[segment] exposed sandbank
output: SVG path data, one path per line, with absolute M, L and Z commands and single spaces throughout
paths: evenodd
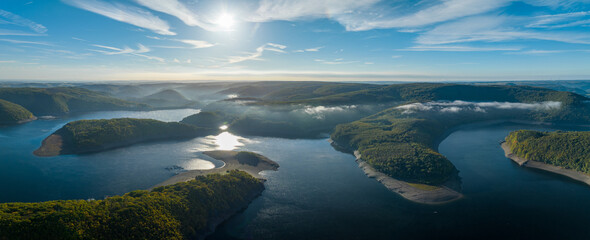
M 412 186 L 407 182 L 398 180 L 378 171 L 362 160 L 359 151 L 353 151 L 359 166 L 365 173 L 369 177 L 374 178 L 391 191 L 394 192 L 411 201 L 424 204 L 442 204 L 451 202 L 459 199 L 463 197 L 462 194 L 444 186 L 439 186 L 433 189 L 422 189 Z
M 565 176 L 578 181 L 586 183 L 588 185 L 590 185 L 590 175 L 581 172 L 552 165 L 536 161 L 528 160 L 517 156 L 511 152 L 510 145 L 506 142 L 502 142 L 501 146 L 504 151 L 506 157 L 512 160 L 521 166 L 533 168 L 551 172 Z
M 32 153 L 35 155 L 41 157 L 48 157 L 57 156 L 61 153 L 63 145 L 63 139 L 61 135 L 57 134 L 51 134 L 51 135 L 44 139 L 41 146 Z
M 207 151 L 202 153 L 225 163 L 221 168 L 217 168 L 206 170 L 191 170 L 180 173 L 170 178 L 165 181 L 154 186 L 150 189 L 157 187 L 171 185 L 176 183 L 189 181 L 195 179 L 195 177 L 200 176 L 217 173 L 223 174 L 231 170 L 240 170 L 246 172 L 259 179 L 263 179 L 259 172 L 267 170 L 278 170 L 279 165 L 275 162 L 261 155 L 256 154 L 260 161 L 255 165 L 253 165 L 239 161 L 235 156 L 240 152 L 232 151 L 223 151 Z

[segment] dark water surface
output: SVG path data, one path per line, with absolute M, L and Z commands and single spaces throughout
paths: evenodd
M 224 149 L 239 149 L 259 152 L 280 164 L 279 171 L 261 173 L 267 178 L 266 189 L 248 208 L 222 225 L 210 239 L 590 239 L 590 187 L 557 175 L 520 167 L 505 157 L 498 143 L 512 130 L 523 129 L 554 130 L 547 127 L 513 124 L 500 124 L 467 128 L 454 132 L 439 145 L 440 152 L 449 158 L 461 172 L 465 198 L 450 204 L 433 206 L 412 203 L 389 191 L 374 179 L 367 178 L 355 162 L 353 156 L 335 151 L 326 140 L 294 140 L 270 138 L 241 138 L 227 133 L 189 140 L 149 143 L 93 154 L 39 158 L 32 154 L 44 138 L 67 122 L 78 119 L 125 117 L 154 118 L 166 121 L 177 121 L 199 110 L 172 110 L 147 112 L 107 112 L 71 117 L 67 119 L 41 120 L 17 126 L 0 128 L 0 202 L 101 198 L 152 186 L 174 175 L 167 167 L 176 165 L 188 168 L 206 168 L 222 164 L 201 154 L 203 150 Z M 569 130 L 590 130 L 587 128 L 573 128 Z
M 521 129 L 555 130 L 537 126 L 512 124 L 496 124 L 496 125 L 463 129 L 452 134 L 440 144 L 439 150 L 453 162 L 460 171 L 465 198 L 451 204 L 432 206 L 412 203 L 388 191 L 373 179 L 368 179 L 357 167 L 352 156 L 334 152 L 327 143 L 308 141 L 290 141 L 290 145 L 279 141 L 262 141 L 246 146 L 251 150 L 260 151 L 280 163 L 281 167 L 278 172 L 267 173 L 267 190 L 244 211 L 219 228 L 210 239 L 448 239 L 590 239 L 590 187 L 557 175 L 520 167 L 505 157 L 498 143 L 512 130 Z M 588 130 L 580 127 L 568 130 Z

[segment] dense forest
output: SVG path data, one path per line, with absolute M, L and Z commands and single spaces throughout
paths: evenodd
M 506 137 L 506 141 L 510 146 L 512 153 L 519 157 L 529 160 L 541 162 L 590 174 L 590 132 L 544 132 L 525 130 L 513 131 Z
M 0 88 L 0 98 L 20 105 L 27 109 L 37 116 L 48 115 L 60 115 L 72 112 L 85 112 L 105 110 L 143 110 L 151 108 L 148 105 L 135 103 L 119 99 L 100 93 L 81 88 L 65 87 L 57 87 L 55 88 Z
M 451 84 L 427 83 L 412 83 L 410 84 L 376 85 L 355 90 L 347 87 L 345 92 L 329 91 L 325 90 L 311 97 L 301 98 L 286 97 L 278 98 L 264 98 L 268 101 L 259 104 L 281 104 L 290 103 L 322 105 L 361 104 L 368 103 L 373 104 L 391 102 L 421 102 L 445 100 L 482 101 L 519 102 L 529 102 L 546 101 L 550 99 L 568 104 L 573 103 L 578 103 L 585 100 L 583 96 L 569 92 L 557 91 L 538 87 L 520 86 L 513 86 L 485 85 L 479 86 L 473 85 Z M 337 87 L 335 89 L 343 89 L 336 86 L 326 86 L 325 88 Z M 283 89 L 284 92 L 291 92 L 291 89 Z
M 29 120 L 34 119 L 34 115 L 29 111 L 20 105 L 16 104 L 0 99 L 0 125 L 7 124 L 13 124 Z
M 61 138 L 61 147 L 60 154 L 67 154 L 91 152 L 99 151 L 123 146 L 135 143 L 149 141 L 164 139 L 189 138 L 208 135 L 210 132 L 204 129 L 181 123 L 175 122 L 164 122 L 148 119 L 119 118 L 121 119 L 95 120 L 82 120 L 71 122 L 67 124 L 43 141 L 43 146 L 36 153 L 40 153 L 45 149 L 51 149 L 52 142 L 47 140 L 57 135 Z
M 223 219 L 244 207 L 264 190 L 262 182 L 243 172 L 237 171 L 233 171 L 223 175 L 216 174 L 198 177 L 194 180 L 167 186 L 155 188 L 151 192 L 142 190 L 134 191 L 121 196 L 110 197 L 103 200 L 80 200 L 54 201 L 35 203 L 0 203 L 0 239 L 5 240 L 28 239 L 196 239 L 211 231 L 213 227 Z

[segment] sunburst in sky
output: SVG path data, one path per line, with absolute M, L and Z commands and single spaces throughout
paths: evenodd
M 0 5 L 0 79 L 69 80 L 370 80 L 426 80 L 430 81 L 477 80 L 590 79 L 590 0 L 573 1 L 569 0 L 427 0 L 417 1 L 395 0 L 255 0 L 251 1 L 195 0 L 32 0 L 1 0 Z

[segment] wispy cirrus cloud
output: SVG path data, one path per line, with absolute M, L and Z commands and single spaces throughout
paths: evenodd
M 27 44 L 38 45 L 53 46 L 52 44 L 44 42 L 32 41 L 26 41 L 10 39 L 0 39 L 0 41 L 12 43 L 17 44 Z
M 292 51 L 296 53 L 311 52 L 318 52 L 323 48 L 325 47 L 323 46 L 319 47 L 311 48 L 296 50 Z
M 47 34 L 33 33 L 16 30 L 2 29 L 0 29 L 0 30 L 0 36 L 44 36 Z
M 395 15 L 402 13 L 397 11 L 394 16 L 388 15 L 384 16 L 378 15 L 372 18 L 365 15 L 358 16 L 353 14 L 341 16 L 335 18 L 341 23 L 350 31 L 362 31 L 374 29 L 405 28 L 412 28 L 426 26 L 465 17 L 486 13 L 504 6 L 511 2 L 510 0 L 496 0 L 492 1 L 486 0 L 447 0 L 445 1 L 422 1 L 423 5 L 428 6 L 412 13 L 399 17 Z M 405 9 L 404 12 L 410 10 L 412 9 Z
M 315 59 L 314 61 L 322 64 L 333 65 L 348 64 L 357 63 L 360 61 L 344 61 L 344 59 L 342 58 L 337 58 L 339 59 L 329 60 L 319 59 Z
M 369 7 L 380 1 L 381 0 L 325 0 L 321 1 L 313 0 L 281 0 L 277 1 L 273 0 L 261 0 L 258 7 L 252 15 L 248 16 L 247 20 L 255 22 L 264 22 L 278 20 L 289 20 L 287 21 L 297 20 L 305 18 L 329 18 L 338 15 L 347 13 L 364 8 Z
M 146 7 L 156 11 L 168 14 L 177 18 L 189 26 L 197 26 L 209 31 L 215 31 L 219 30 L 215 25 L 210 23 L 207 21 L 201 20 L 198 14 L 188 9 L 188 7 L 183 3 L 176 0 L 134 0 L 138 3 Z
M 533 28 L 546 28 L 551 29 L 571 27 L 590 24 L 590 11 L 584 11 L 582 12 L 572 12 L 559 14 L 547 15 L 543 15 L 535 17 L 533 22 L 529 23 L 526 27 Z
M 206 41 L 198 40 L 188 40 L 184 39 L 186 40 L 175 40 L 186 44 L 193 46 L 191 47 L 197 49 L 202 48 L 209 48 L 215 46 L 219 44 L 210 43 Z
M 416 40 L 418 44 L 428 45 L 445 44 L 476 42 L 498 42 L 525 39 L 553 41 L 568 43 L 585 44 L 590 44 L 590 34 L 585 33 L 561 31 L 557 32 L 547 31 L 537 31 L 515 27 L 513 23 L 515 20 L 508 17 L 490 15 L 488 16 L 480 16 L 467 18 L 439 25 L 433 29 L 425 32 L 418 36 Z
M 261 57 L 265 51 L 271 51 L 280 53 L 284 53 L 286 52 L 282 49 L 288 48 L 286 46 L 279 44 L 271 43 L 267 43 L 257 48 L 255 52 L 246 54 L 241 56 L 231 56 L 228 61 L 230 64 L 242 62 L 252 60 L 263 60 L 259 57 Z
M 41 24 L 37 23 L 33 21 L 7 11 L 0 9 L 0 21 L 2 21 L 8 24 L 11 24 L 19 26 L 26 27 L 38 34 L 43 34 L 47 32 L 47 28 Z
M 465 46 L 445 45 L 419 45 L 403 49 L 398 49 L 398 51 L 428 51 L 451 52 L 478 52 L 483 51 L 481 52 L 498 51 L 518 51 L 522 49 L 521 47 L 482 47 Z M 397 56 L 393 56 L 393 58 L 400 58 Z
M 148 29 L 156 33 L 163 35 L 177 35 L 174 32 L 170 31 L 170 27 L 167 22 L 164 21 L 150 12 L 137 7 L 132 6 L 119 3 L 113 3 L 96 0 L 62 0 L 66 3 L 75 7 L 101 15 L 118 21 L 123 22 L 142 28 Z
M 151 51 L 151 49 L 150 49 L 145 46 L 141 44 L 138 44 L 138 48 L 137 49 L 133 49 L 128 47 L 120 48 L 102 45 L 94 44 L 92 46 L 96 47 L 101 49 L 89 49 L 92 51 L 101 53 L 107 55 L 114 55 L 127 54 L 142 57 L 147 59 L 154 60 L 161 62 L 165 62 L 166 61 L 162 58 L 153 56 L 146 55 L 142 53 L 147 53 Z

